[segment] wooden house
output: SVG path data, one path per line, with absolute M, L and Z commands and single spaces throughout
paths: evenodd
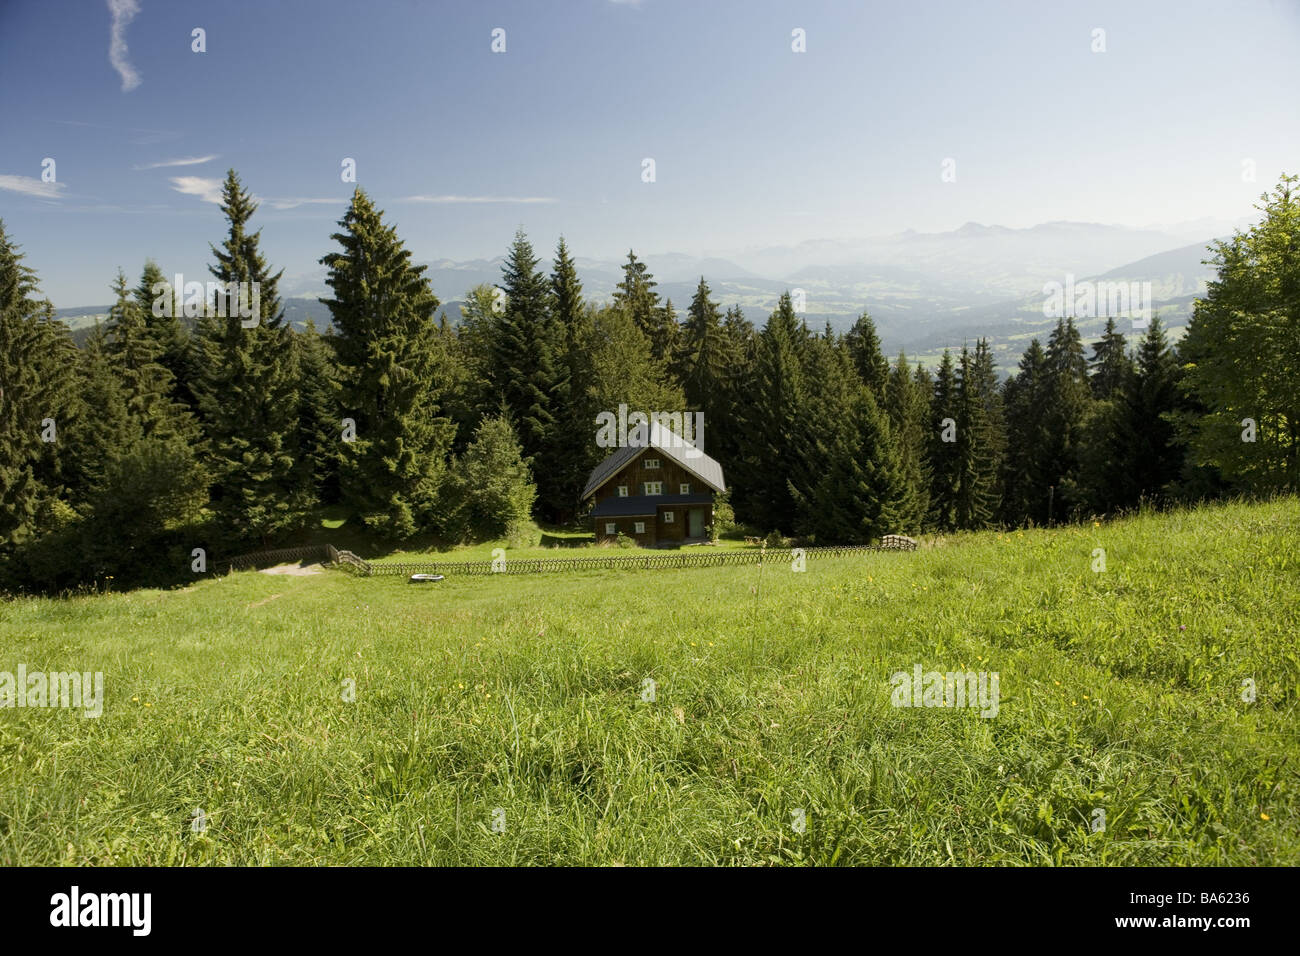
M 656 421 L 651 423 L 644 445 L 619 448 L 592 471 L 582 495 L 582 500 L 595 499 L 592 517 L 596 541 L 615 537 L 621 532 L 644 547 L 700 542 L 708 539 L 713 520 L 714 496 L 726 491 L 721 465 L 702 451 Z

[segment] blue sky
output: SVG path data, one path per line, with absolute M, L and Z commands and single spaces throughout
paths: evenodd
M 119 264 L 134 278 L 149 255 L 167 271 L 203 279 L 223 223 L 209 187 L 232 165 L 263 202 L 257 220 L 268 258 L 292 277 L 315 272 L 352 188 L 339 178 L 343 157 L 356 159 L 358 180 L 387 212 L 418 260 L 488 258 L 503 252 L 520 225 L 546 255 L 562 232 L 579 256 L 620 257 L 628 250 L 718 255 L 805 240 L 953 229 L 970 220 L 1019 227 L 1063 219 L 1141 226 L 1198 219 L 1238 220 L 1281 172 L 1299 172 L 1300 2 L 956 3 L 573 1 L 535 2 L 163 2 L 159 0 L 4 0 L 0 5 L 0 216 L 58 307 L 104 303 Z M 41 183 L 42 160 L 55 159 L 57 183 Z M 193 28 L 205 29 L 207 53 L 191 52 Z M 113 6 L 124 48 L 112 63 Z M 506 30 L 506 53 L 491 52 L 492 30 Z M 806 53 L 790 49 L 795 28 L 806 31 Z M 655 159 L 656 182 L 641 181 L 645 157 Z M 956 182 L 940 177 L 946 158 L 955 159 Z M 1092 52 L 1096 28 L 1105 30 L 1105 53 Z M 1242 163 L 1255 162 L 1256 182 L 1243 182 Z M 437 289 L 445 300 L 465 290 Z

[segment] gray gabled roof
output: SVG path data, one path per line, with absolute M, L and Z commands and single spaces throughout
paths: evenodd
M 686 470 L 708 487 L 719 493 L 725 492 L 726 488 L 721 465 L 695 446 L 660 424 L 656 419 L 650 423 L 648 440 L 645 446 L 630 445 L 616 450 L 592 471 L 580 500 L 586 500 L 640 454 L 652 447 Z

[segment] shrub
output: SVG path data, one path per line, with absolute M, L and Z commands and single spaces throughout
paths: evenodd
M 716 541 L 720 535 L 729 534 L 736 528 L 734 510 L 729 499 L 730 492 L 728 491 L 716 496 L 713 511 L 712 537 Z
M 483 540 L 509 536 L 527 535 L 531 539 L 531 511 L 537 492 L 519 442 L 508 419 L 499 416 L 486 419 L 478 426 L 473 440 L 457 463 L 455 481 L 455 518 L 451 523 L 458 534 L 475 536 Z
M 507 523 L 505 535 L 508 545 L 512 548 L 525 548 L 533 546 L 540 542 L 540 530 L 536 524 L 530 520 L 514 518 Z

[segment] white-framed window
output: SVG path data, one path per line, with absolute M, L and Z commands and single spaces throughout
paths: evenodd
M 620 485 L 617 489 L 617 493 L 618 497 L 628 497 L 628 486 Z
M 679 486 L 679 494 L 687 495 L 691 493 L 690 489 L 691 487 L 689 483 L 681 483 Z
M 640 521 L 634 523 L 634 534 L 645 534 L 645 523 Z
M 674 512 L 670 511 L 663 512 L 665 524 L 674 522 Z
M 656 469 L 660 468 L 660 459 L 654 458 L 648 458 L 643 460 L 643 467 L 646 469 Z
M 646 495 L 663 495 L 663 482 L 645 482 L 644 485 Z
M 605 531 L 606 535 L 615 535 L 617 532 L 617 527 L 616 523 L 612 522 L 608 522 L 605 526 Z

